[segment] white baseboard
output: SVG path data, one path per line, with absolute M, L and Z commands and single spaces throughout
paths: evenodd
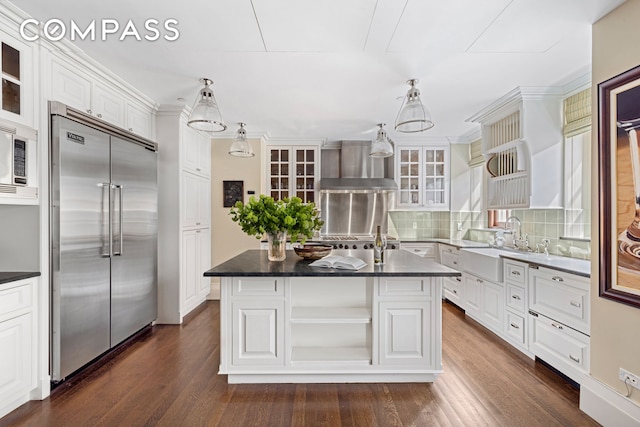
M 599 423 L 606 427 L 636 427 L 640 426 L 640 406 L 589 375 L 585 375 L 580 388 L 580 409 Z M 633 389 L 635 393 L 640 393 L 640 391 Z
M 47 375 L 39 379 L 37 387 L 31 391 L 30 396 L 30 400 L 43 400 L 50 395 L 50 390 L 51 382 L 50 377 L 51 376 Z

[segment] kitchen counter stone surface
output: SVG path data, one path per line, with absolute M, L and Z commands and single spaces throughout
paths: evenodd
M 267 259 L 267 250 L 248 250 L 205 272 L 204 276 L 210 277 L 249 276 L 306 276 L 327 277 L 331 276 L 384 277 L 412 276 L 451 277 L 459 276 L 462 274 L 455 270 L 405 251 L 397 250 L 386 250 L 385 255 L 385 264 L 380 267 L 373 264 L 373 250 L 333 250 L 330 255 L 351 256 L 363 259 L 368 265 L 359 270 L 338 269 L 308 266 L 312 261 L 301 258 L 293 251 L 287 251 L 286 260 L 281 262 L 272 262 Z
M 39 272 L 0 272 L 0 284 L 10 283 L 11 282 L 40 276 L 42 274 Z

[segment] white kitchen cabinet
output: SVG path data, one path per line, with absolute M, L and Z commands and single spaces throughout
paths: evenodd
M 450 194 L 450 153 L 448 145 L 410 146 L 397 146 L 396 151 L 396 181 L 398 185 L 398 194 L 396 200 L 397 208 L 427 209 L 432 210 L 449 210 Z
M 147 138 L 152 138 L 153 108 L 146 108 L 140 103 L 134 101 L 135 97 L 126 92 L 119 86 L 115 86 L 90 70 L 78 66 L 63 58 L 55 57 L 51 61 L 51 92 L 50 99 L 57 101 L 106 121 L 114 125 Z
M 528 274 L 529 266 L 525 263 L 508 259 L 503 260 L 503 272 L 505 292 L 505 317 L 504 325 L 505 337 L 508 342 L 526 354 L 531 355 L 529 351 L 529 326 L 526 320 L 528 315 Z
M 182 182 L 181 197 L 182 197 L 181 204 L 182 212 L 181 219 L 183 227 L 193 227 L 200 228 L 210 226 L 210 180 L 200 176 L 198 176 L 186 171 L 181 171 Z
M 502 335 L 505 309 L 504 286 L 502 283 L 496 283 L 484 280 L 482 284 L 482 289 L 481 318 L 483 323 L 493 331 L 499 335 Z
M 536 268 L 529 267 L 529 309 L 553 319 L 586 335 L 590 335 L 590 284 L 588 279 L 578 276 L 542 267 Z
M 494 102 L 468 120 L 481 124 L 483 153 L 488 157 L 487 165 L 490 175 L 487 181 L 487 201 L 489 209 L 530 208 L 550 209 L 562 207 L 562 185 L 557 184 L 563 182 L 562 127 L 562 101 L 561 94 L 551 88 L 536 88 L 518 87 Z
M 482 292 L 482 286 L 483 280 L 464 271 L 462 277 L 463 297 L 463 307 L 467 316 L 468 315 L 476 320 L 479 320 L 481 316 Z
M 37 369 L 36 358 L 36 336 L 34 320 L 36 316 L 36 278 L 0 284 L 0 418 L 29 400 L 31 390 L 36 387 L 35 381 Z
M 210 177 L 203 174 L 196 174 L 186 158 L 187 153 L 185 136 L 192 135 L 186 124 L 188 115 L 184 107 L 167 106 L 159 109 L 157 121 L 159 165 L 158 170 L 159 188 L 164 189 L 159 194 L 159 220 L 158 243 L 159 247 L 158 280 L 158 323 L 181 323 L 185 315 L 205 301 L 210 289 L 210 280 L 203 277 L 203 273 L 211 267 L 211 253 L 210 208 L 211 204 Z M 203 169 L 210 170 L 210 157 L 202 157 L 198 160 Z
M 181 146 L 183 160 L 183 168 L 195 174 L 207 177 L 210 175 L 210 160 L 211 140 L 207 137 L 199 132 L 189 127 L 183 128 L 183 143 Z
M 432 381 L 442 369 L 441 352 L 441 287 L 438 278 L 416 277 L 331 277 L 223 277 L 221 289 L 221 341 L 228 343 L 221 354 L 220 373 L 228 375 L 229 383 L 248 382 L 367 382 L 376 379 L 383 381 Z
M 443 297 L 464 310 L 464 288 L 461 275 L 458 277 L 443 277 Z M 460 271 L 462 270 L 460 262 L 459 251 L 457 247 L 445 244 L 438 244 L 439 254 L 439 259 L 440 263 L 454 269 Z
M 435 261 L 437 254 L 437 244 L 433 243 L 420 242 L 412 243 L 406 243 L 400 242 L 400 249 L 414 254 L 422 257 L 431 259 Z
M 312 142 L 304 145 L 268 145 L 267 150 L 267 180 L 266 184 L 267 194 L 277 200 L 287 197 L 299 197 L 304 202 L 317 202 L 317 185 L 320 173 L 320 158 L 319 154 L 320 142 Z
M 0 34 L 0 74 L 2 82 L 2 94 L 0 98 L 0 118 L 11 120 L 30 127 L 35 127 L 34 118 L 36 83 L 34 74 L 37 58 L 37 52 L 33 47 L 33 43 L 24 43 L 18 34 L 14 36 L 7 33 L 4 29 Z

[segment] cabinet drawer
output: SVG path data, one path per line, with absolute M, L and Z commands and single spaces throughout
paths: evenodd
M 442 251 L 441 256 L 440 263 L 456 270 L 461 271 L 461 269 L 459 265 L 459 257 L 457 253 L 451 253 L 446 251 Z
M 436 243 L 401 243 L 399 247 L 403 250 L 413 253 L 422 257 L 431 258 L 436 258 Z
M 531 342 L 530 350 L 535 354 L 561 371 L 571 377 L 570 372 L 571 369 L 577 369 L 583 372 L 588 372 L 589 366 L 589 337 L 547 317 L 539 315 L 539 316 L 532 315 Z M 569 368 L 567 372 L 564 367 Z
M 400 277 L 393 278 L 381 278 L 379 292 L 380 296 L 423 296 L 428 297 L 432 295 L 432 287 L 437 279 L 413 277 L 406 278 Z
M 459 306 L 462 304 L 462 277 L 456 277 L 454 278 L 450 277 L 443 278 L 444 296 L 449 300 Z
M 33 289 L 32 282 L 16 281 L 16 282 L 1 286 L 0 289 L 0 321 L 3 321 L 31 312 Z
M 529 268 L 529 308 L 534 311 L 557 321 L 588 335 L 590 330 L 589 323 L 589 281 L 573 275 L 543 268 L 536 269 Z
M 505 260 L 504 263 L 504 279 L 506 282 L 510 282 L 518 284 L 525 285 L 526 283 L 527 265 L 511 261 Z
M 526 302 L 525 301 L 525 292 L 524 288 L 512 284 L 507 282 L 506 287 L 507 296 L 506 306 L 514 310 L 523 314 L 525 313 Z
M 284 293 L 283 278 L 265 277 L 266 278 L 250 277 L 233 278 L 232 289 L 232 297 L 253 296 L 278 296 L 283 297 Z
M 505 318 L 506 322 L 505 329 L 507 336 L 516 343 L 520 345 L 526 345 L 525 326 L 525 321 L 524 317 L 518 315 L 507 310 Z

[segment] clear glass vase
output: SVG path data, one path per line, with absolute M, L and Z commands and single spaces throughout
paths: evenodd
M 284 261 L 286 257 L 286 253 L 287 233 L 286 231 L 267 232 L 268 250 L 268 257 L 269 261 Z

